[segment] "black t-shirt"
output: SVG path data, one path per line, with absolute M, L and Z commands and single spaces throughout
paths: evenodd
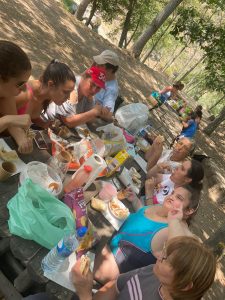
M 143 300 L 147 299 L 156 300 L 162 300 L 162 299 L 159 293 L 160 283 L 156 276 L 154 275 L 153 270 L 154 265 L 150 265 L 145 267 L 134 270 L 124 274 L 120 275 L 117 280 L 117 288 L 119 292 L 118 300 Z

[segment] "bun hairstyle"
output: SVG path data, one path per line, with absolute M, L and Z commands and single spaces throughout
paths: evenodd
M 60 63 L 58 59 L 53 59 L 49 64 L 43 73 L 43 74 L 40 79 L 43 84 L 43 85 L 47 85 L 49 81 L 52 81 L 57 88 L 60 84 L 64 84 L 69 80 L 73 81 L 75 84 L 76 80 L 75 75 L 71 69 L 64 63 Z M 45 100 L 43 104 L 43 111 L 46 112 L 50 102 L 49 100 Z
M 41 75 L 41 80 L 44 85 L 47 85 L 49 80 L 53 81 L 53 82 L 55 86 L 59 86 L 60 84 L 64 84 L 69 80 L 76 82 L 75 76 L 72 70 L 64 63 L 59 62 L 59 60 L 57 59 L 53 59 L 49 64 L 43 73 L 42 77 Z
M 31 64 L 29 59 L 26 53 L 17 45 L 11 42 L 3 40 L 0 40 L 0 76 L 2 80 L 7 81 L 12 77 L 16 77 L 20 75 L 24 72 L 31 70 Z

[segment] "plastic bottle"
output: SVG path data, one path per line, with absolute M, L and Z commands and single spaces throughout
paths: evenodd
M 87 230 L 87 227 L 81 227 L 75 233 L 65 237 L 61 240 L 59 242 L 54 248 L 52 248 L 42 261 L 41 265 L 44 272 L 49 273 L 56 271 L 59 269 L 63 262 L 71 253 L 75 251 L 79 244 L 79 240 L 84 236 Z
M 88 165 L 84 165 L 83 168 L 79 169 L 75 175 L 75 177 L 65 186 L 64 190 L 67 194 L 68 193 L 74 189 L 77 188 L 84 186 L 87 182 L 90 176 L 92 170 L 92 166 Z

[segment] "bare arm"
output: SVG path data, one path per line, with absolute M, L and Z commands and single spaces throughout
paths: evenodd
M 164 141 L 163 137 L 159 136 L 157 136 L 152 145 L 148 151 L 146 152 L 145 157 L 145 158 L 148 162 L 147 166 L 147 170 L 150 169 L 155 166 L 162 154 L 163 150 L 163 141 Z
M 8 130 L 11 136 L 13 137 L 16 142 L 18 146 L 18 151 L 22 153 L 30 153 L 33 149 L 33 143 L 31 139 L 27 138 L 26 133 L 22 128 L 12 125 L 14 126 L 9 127 Z M 6 101 L 2 101 L 1 106 L 1 113 L 4 115 L 17 115 L 15 100 L 14 98 L 9 98 L 11 99 L 6 99 Z
M 189 126 L 189 124 L 188 123 L 183 121 L 182 124 L 184 128 L 188 128 Z
M 88 122 L 93 120 L 94 119 L 98 116 L 100 115 L 102 107 L 99 105 L 94 105 L 96 106 L 92 109 L 86 112 L 80 114 L 76 114 L 71 116 L 65 117 L 61 117 L 61 120 L 70 128 L 75 127 L 79 125 L 84 124 Z
M 165 87 L 163 90 L 159 91 L 160 94 L 167 93 L 165 92 L 172 91 L 173 87 L 172 86 L 169 86 Z

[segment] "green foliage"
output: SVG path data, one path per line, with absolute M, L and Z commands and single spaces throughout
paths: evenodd
M 65 7 L 69 12 L 74 1 L 72 0 L 62 0 L 63 3 Z

